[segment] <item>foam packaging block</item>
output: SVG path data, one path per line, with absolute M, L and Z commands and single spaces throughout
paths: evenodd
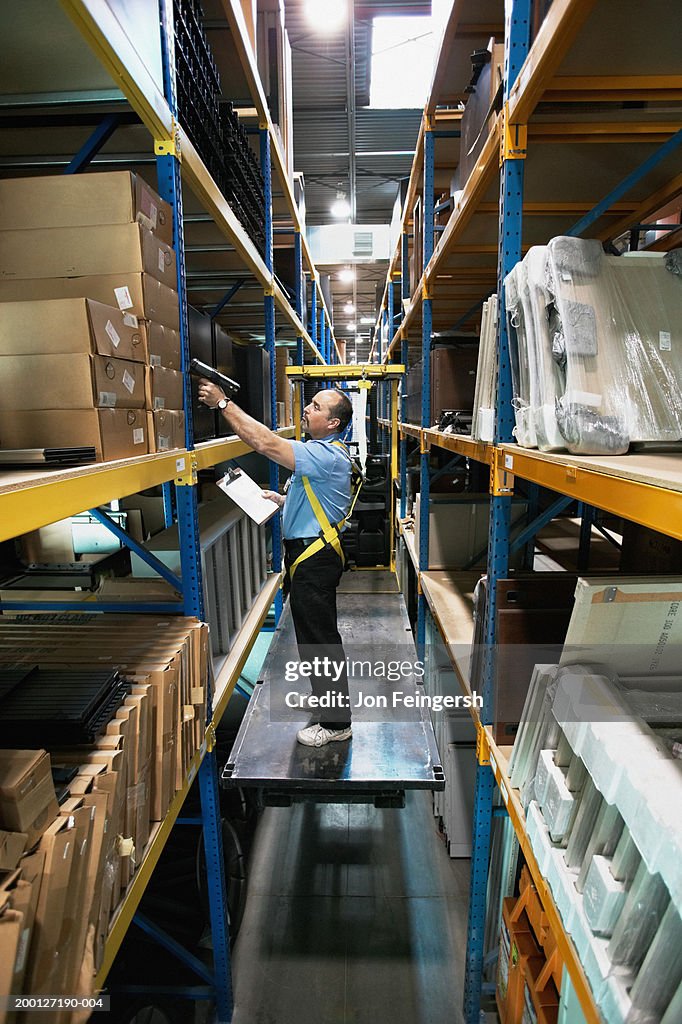
M 626 893 L 624 884 L 613 877 L 610 867 L 611 860 L 603 856 L 599 855 L 593 857 L 586 877 L 583 894 L 585 914 L 592 931 L 597 935 L 610 936 L 623 906 Z

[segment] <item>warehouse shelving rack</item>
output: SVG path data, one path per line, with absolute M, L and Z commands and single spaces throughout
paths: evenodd
M 280 146 L 264 96 L 240 6 L 233 0 L 224 0 L 225 17 L 257 114 L 262 168 L 266 190 L 266 251 L 263 259 L 214 182 L 178 119 L 175 99 L 172 0 L 160 0 L 158 21 L 164 89 L 107 0 L 61 0 L 61 5 L 154 140 L 159 192 L 173 207 L 184 370 L 188 361 L 187 301 L 188 279 L 186 260 L 208 252 L 226 266 L 228 277 L 237 275 L 212 313 L 229 327 L 243 316 L 247 281 L 260 290 L 266 345 L 272 363 L 272 425 L 283 436 L 292 436 L 294 428 L 277 428 L 275 376 L 275 318 L 277 313 L 296 341 L 297 362 L 337 363 L 339 355 L 320 281 L 309 251 Z M 197 472 L 251 451 L 236 436 L 197 444 L 193 442 L 189 377 L 185 377 L 186 440 L 184 449 L 115 462 L 42 473 L 34 471 L 0 474 L 0 540 L 8 539 L 84 510 L 156 485 L 163 485 L 166 525 L 177 515 L 182 570 L 181 599 L 178 603 L 101 602 L 77 606 L 89 611 L 172 612 L 204 618 L 196 493 Z M 281 608 L 281 543 L 277 523 L 273 527 L 273 568 L 208 694 L 206 737 L 164 819 L 154 830 L 134 878 L 113 919 L 96 985 L 102 987 L 192 783 L 199 779 L 214 961 L 212 972 L 143 918 L 137 922 L 197 973 L 204 985 L 182 990 L 184 996 L 215 999 L 218 1021 L 227 1022 L 233 1017 L 227 908 L 214 734 L 254 642 L 274 601 L 277 616 Z M 102 122 L 69 165 L 71 172 L 84 169 L 123 121 L 118 113 L 104 113 Z M 295 259 L 295 290 L 288 295 L 274 273 L 273 247 L 275 234 L 289 236 Z M 183 217 L 182 178 L 203 212 Z M 210 230 L 223 237 L 228 244 L 194 242 L 187 234 Z M 41 603 L 42 611 L 75 609 L 73 604 Z M 311 306 L 310 332 L 306 329 L 308 298 Z M 273 220 L 273 205 L 277 204 L 279 220 Z M 221 284 L 226 279 L 222 271 L 215 276 Z M 4 608 L 29 607 L 5 603 Z M 276 487 L 276 467 L 270 469 Z
M 501 281 L 530 245 L 545 243 L 556 234 L 585 234 L 607 242 L 641 223 L 682 193 L 680 168 L 682 76 L 670 40 L 679 36 L 679 12 L 661 2 L 646 6 L 602 0 L 554 0 L 530 45 L 531 4 L 526 0 L 484 5 L 454 0 L 445 30 L 429 100 L 425 108 L 396 249 L 391 261 L 375 334 L 388 331 L 388 346 L 379 343 L 380 358 L 408 365 L 410 345 L 417 343 L 424 362 L 421 426 L 400 422 L 401 533 L 418 581 L 417 641 L 424 645 L 426 613 L 433 616 L 464 694 L 470 686 L 456 655 L 457 645 L 469 647 L 474 630 L 468 574 L 428 570 L 428 515 L 421 516 L 418 538 L 405 522 L 407 439 L 419 442 L 421 501 L 429 497 L 429 448 L 441 448 L 489 466 L 491 504 L 485 641 L 489 651 L 494 643 L 496 582 L 507 574 L 510 540 L 510 505 L 516 479 L 583 503 L 584 524 L 594 507 L 681 539 L 682 456 L 670 454 L 633 454 L 616 458 L 588 458 L 526 450 L 512 443 L 511 375 Z M 483 989 L 485 913 L 494 787 L 500 792 L 587 1022 L 595 1024 L 602 1019 L 578 956 L 528 842 L 524 812 L 506 771 L 510 747 L 500 749 L 492 738 L 490 672 L 487 668 L 481 714 L 472 708 L 478 742 L 464 1010 L 468 1024 L 478 1023 Z M 431 428 L 429 365 L 432 331 L 474 328 L 484 299 L 497 291 L 499 311 L 497 406 L 494 443 L 487 444 Z M 457 138 L 457 113 L 439 105 L 453 102 L 462 83 L 461 56 L 499 32 L 506 6 L 504 101 L 477 162 L 437 243 L 433 235 L 433 196 L 445 182 L 436 151 L 440 139 Z M 411 211 L 419 195 L 423 207 L 423 272 L 410 290 L 410 253 L 415 251 Z M 650 117 L 640 108 L 647 99 L 660 102 Z M 632 101 L 628 110 L 600 108 L 616 101 Z M 401 312 L 393 314 L 395 286 L 400 285 Z M 526 530 L 529 535 L 547 521 L 539 516 Z M 576 155 L 578 147 L 587 147 L 588 160 Z

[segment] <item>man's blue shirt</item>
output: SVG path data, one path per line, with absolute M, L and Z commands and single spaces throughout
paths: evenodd
M 305 537 L 316 537 L 321 529 L 305 492 L 302 477 L 307 476 L 314 492 L 331 524 L 336 524 L 346 516 L 350 503 L 351 462 L 344 450 L 331 442 L 339 439 L 339 434 L 331 434 L 327 438 L 307 441 L 290 441 L 294 451 L 295 467 L 283 509 L 283 535 L 288 540 Z

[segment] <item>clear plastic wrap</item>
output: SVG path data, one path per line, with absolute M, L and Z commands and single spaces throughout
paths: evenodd
M 537 444 L 532 413 L 531 378 L 531 363 L 534 348 L 532 321 L 526 323 L 526 312 L 522 300 L 522 294 L 525 289 L 526 270 L 524 261 L 516 264 L 504 281 L 506 311 L 508 322 L 508 328 L 515 420 L 514 436 L 520 445 L 527 448 L 536 448 Z
M 667 269 L 665 256 L 639 253 L 636 258 L 605 256 L 599 241 L 560 236 L 551 240 L 547 248 L 547 288 L 551 296 L 550 329 L 552 349 L 557 363 L 565 369 L 565 390 L 556 403 L 558 424 L 569 451 L 578 454 L 623 454 L 631 442 L 670 442 L 682 439 L 682 277 Z
M 522 295 L 526 323 L 532 326 L 529 335 L 532 341 L 532 350 L 530 359 L 531 373 L 531 393 L 532 415 L 538 448 L 543 451 L 554 451 L 562 449 L 565 444 L 556 420 L 556 400 L 564 392 L 565 380 L 563 371 L 555 358 L 552 349 L 549 325 L 549 311 L 551 307 L 551 298 L 546 287 L 547 246 L 535 246 L 530 248 L 524 259 L 525 271 Z
M 497 295 L 492 295 L 483 305 L 482 317 L 472 423 L 472 437 L 478 441 L 491 442 L 494 437 L 496 361 L 497 307 Z

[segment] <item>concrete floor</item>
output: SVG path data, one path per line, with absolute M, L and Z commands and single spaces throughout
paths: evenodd
M 290 809 L 268 808 L 259 825 L 250 861 L 248 899 L 233 958 L 235 1007 L 234 1024 L 461 1024 L 469 874 L 469 860 L 450 860 L 432 812 L 429 792 L 407 792 L 405 810 L 380 810 L 364 805 L 298 805 Z

